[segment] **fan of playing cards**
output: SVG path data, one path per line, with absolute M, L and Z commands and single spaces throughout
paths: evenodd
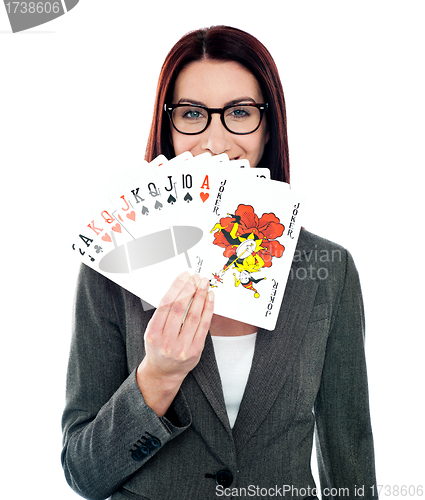
M 248 160 L 229 160 L 226 154 L 214 156 L 207 153 L 194 157 L 188 151 L 169 161 L 163 156 L 130 171 L 119 179 L 114 180 L 113 186 L 74 235 L 72 246 L 74 253 L 82 262 L 141 298 L 144 302 L 156 307 L 176 276 L 185 270 L 208 277 L 215 294 L 214 313 L 271 330 L 275 327 L 300 229 L 300 200 L 286 183 L 270 180 L 270 171 L 265 168 L 250 168 Z

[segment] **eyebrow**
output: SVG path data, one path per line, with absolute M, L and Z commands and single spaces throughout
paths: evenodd
M 251 97 L 241 97 L 225 103 L 223 107 L 229 106 L 244 102 L 249 102 L 256 103 L 256 101 Z M 180 104 L 185 103 L 197 105 L 207 107 L 205 103 L 188 98 L 181 98 L 178 102 L 177 104 Z

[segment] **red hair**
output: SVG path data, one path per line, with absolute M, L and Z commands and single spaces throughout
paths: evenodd
M 190 32 L 181 38 L 170 51 L 165 60 L 161 70 L 158 82 L 153 118 L 147 144 L 145 159 L 149 162 L 161 153 L 170 159 L 175 155 L 170 139 L 170 125 L 168 117 L 164 111 L 164 104 L 171 104 L 174 86 L 177 77 L 181 70 L 191 62 L 207 59 L 238 62 L 250 71 L 254 75 L 258 82 L 265 100 L 269 105 L 266 116 L 270 138 L 266 145 L 260 165 L 271 169 L 271 178 L 289 183 L 290 177 L 287 132 L 286 109 L 283 90 L 277 68 L 271 55 L 264 45 L 251 35 L 241 30 L 225 26 L 216 26 Z

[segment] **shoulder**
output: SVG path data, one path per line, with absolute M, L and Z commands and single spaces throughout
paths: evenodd
M 302 228 L 300 232 L 299 238 L 297 246 L 297 250 L 313 251 L 318 249 L 323 250 L 338 250 L 344 253 L 348 251 L 342 246 L 330 240 L 326 239 L 311 232 L 303 228 Z
M 85 264 L 81 264 L 77 281 L 77 291 L 83 291 L 100 299 L 104 298 L 108 298 L 108 300 L 119 301 L 128 301 L 131 297 L 135 297 L 134 295 L 107 277 L 95 270 Z
M 341 245 L 310 232 L 302 228 L 299 237 L 293 260 L 294 263 L 301 262 L 307 263 L 333 269 L 336 271 L 345 269 L 348 261 L 353 261 L 349 251 Z
M 95 270 L 84 264 L 81 264 L 77 282 L 75 301 L 77 315 L 85 316 L 90 314 L 104 317 L 110 321 L 117 322 L 124 326 L 127 322 L 127 318 L 130 313 L 138 312 L 144 319 L 143 324 L 147 323 L 155 310 L 139 298 L 127 290 Z
M 105 300 L 114 301 L 123 296 L 124 290 L 109 279 L 95 270 L 84 264 L 81 264 L 79 271 L 77 282 L 77 296 L 82 295 L 93 300 L 100 301 Z
M 309 278 L 317 281 L 322 288 L 327 288 L 332 291 L 338 296 L 347 285 L 359 289 L 360 285 L 357 270 L 351 254 L 346 248 L 341 245 L 310 232 L 302 228 L 299 238 L 297 246 L 294 254 L 291 272 L 299 279 Z

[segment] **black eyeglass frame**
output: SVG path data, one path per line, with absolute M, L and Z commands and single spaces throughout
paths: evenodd
M 268 110 L 268 103 L 259 104 L 255 103 L 244 103 L 228 105 L 222 108 L 209 108 L 203 105 L 191 104 L 186 104 L 175 104 L 170 106 L 164 103 L 164 110 L 168 115 L 173 126 L 176 131 L 184 135 L 197 135 L 203 133 L 207 129 L 211 122 L 211 115 L 215 113 L 220 114 L 221 121 L 226 130 L 235 135 L 248 135 L 255 132 L 260 127 L 264 113 Z M 224 113 L 229 109 L 238 106 L 245 106 L 256 107 L 260 112 L 260 119 L 256 128 L 249 132 L 234 132 L 227 127 L 224 117 Z M 172 116 L 172 111 L 179 107 L 187 107 L 200 108 L 206 111 L 208 115 L 208 119 L 205 127 L 200 132 L 181 132 L 175 125 Z

